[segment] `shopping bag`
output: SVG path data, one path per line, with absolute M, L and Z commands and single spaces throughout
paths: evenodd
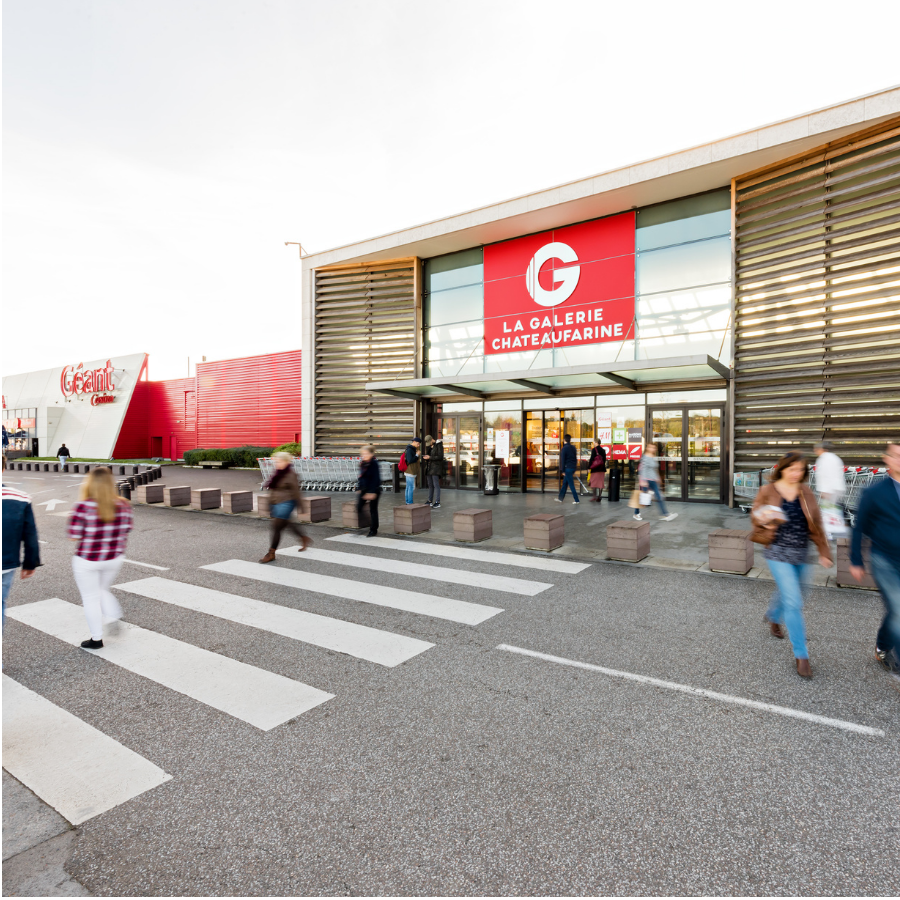
M 640 506 L 647 507 L 651 505 L 652 500 L 652 496 L 649 490 L 642 490 L 639 496 L 639 500 Z
M 844 536 L 848 533 L 844 520 L 843 510 L 838 504 L 827 501 L 822 501 L 820 505 L 824 530 L 829 539 Z
M 629 508 L 639 509 L 641 492 L 637 488 L 632 493 L 628 503 Z

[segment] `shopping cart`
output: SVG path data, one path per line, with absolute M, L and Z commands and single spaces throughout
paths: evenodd
M 294 457 L 293 466 L 302 490 L 309 491 L 351 492 L 357 489 L 360 459 L 352 457 Z M 393 491 L 392 463 L 379 460 L 379 470 L 384 491 Z M 275 469 L 274 461 L 270 458 L 257 458 L 262 480 L 261 486 L 265 484 L 274 473 Z

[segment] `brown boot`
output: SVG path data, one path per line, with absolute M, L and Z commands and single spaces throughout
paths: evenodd
M 796 661 L 798 676 L 805 678 L 812 678 L 812 673 L 810 664 L 808 659 L 803 659 L 797 658 Z
M 783 627 L 778 623 L 772 621 L 765 617 L 764 620 L 769 626 L 771 634 L 778 639 L 783 639 L 785 636 Z
M 261 563 L 268 563 L 274 561 L 276 558 L 275 550 L 270 548 L 265 556 L 258 561 Z

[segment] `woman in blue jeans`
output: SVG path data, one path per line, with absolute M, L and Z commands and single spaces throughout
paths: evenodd
M 751 515 L 753 524 L 752 541 L 765 545 L 764 555 L 777 586 L 764 619 L 774 637 L 783 639 L 785 625 L 794 653 L 797 671 L 801 677 L 808 678 L 812 676 L 807 645 L 805 624 L 802 612 L 804 576 L 808 568 L 809 546 L 811 541 L 818 547 L 820 564 L 827 568 L 832 564 L 830 548 L 822 523 L 821 515 L 814 495 L 805 483 L 808 477 L 808 463 L 800 452 L 788 452 L 776 465 L 769 484 L 761 488 L 756 497 Z

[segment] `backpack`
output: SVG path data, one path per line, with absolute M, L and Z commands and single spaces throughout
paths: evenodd
M 400 473 L 406 472 L 407 468 L 406 452 L 404 451 L 399 460 L 398 469 Z

